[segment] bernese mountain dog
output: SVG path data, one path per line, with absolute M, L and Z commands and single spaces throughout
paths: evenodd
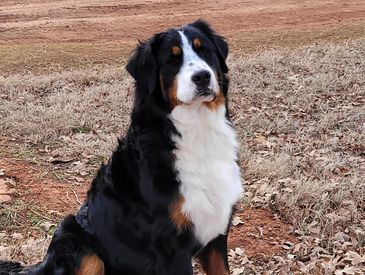
M 227 252 L 227 236 L 234 207 L 241 197 L 242 189 L 238 156 L 239 145 L 237 141 L 236 133 L 229 116 L 227 95 L 228 89 L 227 64 L 228 46 L 223 37 L 216 34 L 206 22 L 199 20 L 185 26 L 156 34 L 146 42 L 140 44 L 130 58 L 126 68 L 135 81 L 135 97 L 130 126 L 126 136 L 120 139 L 118 147 L 107 164 L 102 165 L 93 181 L 85 201 L 78 213 L 65 218 L 55 232 L 43 262 L 22 271 L 26 274 L 81 275 L 193 275 L 192 257 L 199 259 L 206 274 L 211 275 L 229 275 Z M 0 265 L 11 267 L 9 261 Z M 13 274 L 21 274 L 17 265 L 18 270 Z

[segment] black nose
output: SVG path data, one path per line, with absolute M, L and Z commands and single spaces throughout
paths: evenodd
M 206 70 L 203 70 L 196 73 L 192 76 L 192 81 L 199 87 L 207 87 L 209 85 L 211 76 L 210 72 Z

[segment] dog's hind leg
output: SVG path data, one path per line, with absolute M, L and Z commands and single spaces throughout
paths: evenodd
M 200 261 L 204 271 L 208 275 L 229 275 L 229 269 L 227 253 L 227 235 L 220 235 L 214 239 L 210 242 L 199 252 L 198 257 Z
M 104 265 L 103 261 L 95 254 L 91 255 L 84 256 L 78 269 L 76 273 L 76 275 L 103 275 L 105 274 Z
M 44 261 L 30 269 L 27 275 L 104 275 L 104 263 L 97 255 L 94 239 L 88 234 L 81 227 L 77 222 L 74 216 L 70 215 L 64 219 L 55 233 L 49 247 Z

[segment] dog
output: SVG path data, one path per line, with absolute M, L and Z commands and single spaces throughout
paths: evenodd
M 93 181 L 84 203 L 76 215 L 67 216 L 55 232 L 43 262 L 19 272 L 19 265 L 13 263 L 17 270 L 14 274 L 95 275 L 193 275 L 192 257 L 199 259 L 206 274 L 211 275 L 229 275 L 227 252 L 227 237 L 234 209 L 243 192 L 238 161 L 239 146 L 235 130 L 230 119 L 228 108 L 228 70 L 226 62 L 228 46 L 224 38 L 214 32 L 205 21 L 199 20 L 182 27 L 155 34 L 148 40 L 139 44 L 128 61 L 126 68 L 135 81 L 135 96 L 129 129 L 124 137 L 120 139 L 117 148 L 107 163 L 102 165 Z M 7 266 L 10 271 L 11 263 L 2 262 L 0 266 Z

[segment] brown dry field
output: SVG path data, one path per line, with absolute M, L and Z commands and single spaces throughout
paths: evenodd
M 355 123 L 349 122 L 346 117 L 357 118 L 360 124 L 364 117 L 364 84 L 361 79 L 363 62 L 352 78 L 343 85 L 355 98 L 340 95 L 330 89 L 334 79 L 328 79 L 325 72 L 319 76 L 323 81 L 323 87 L 314 87 L 307 97 L 301 94 L 295 100 L 288 90 L 280 92 L 281 85 L 286 89 L 290 86 L 302 90 L 308 78 L 319 86 L 314 71 L 323 69 L 320 63 L 311 68 L 315 60 L 306 60 L 304 52 L 298 51 L 303 61 L 292 64 L 297 49 L 301 49 L 313 58 L 322 58 L 330 72 L 344 71 L 345 79 L 350 73 L 346 66 L 357 68 L 355 51 L 364 56 L 361 44 L 365 35 L 365 1 L 292 1 L 284 0 L 238 1 L 158 1 L 36 0 L 21 1 L 1 0 L 0 5 L 0 99 L 7 103 L 5 107 L 0 106 L 0 115 L 9 114 L 0 124 L 0 180 L 12 189 L 10 203 L 0 205 L 0 256 L 20 260 L 29 263 L 39 259 L 45 248 L 55 224 L 66 214 L 75 211 L 84 197 L 92 177 L 101 161 L 109 155 L 117 133 L 123 132 L 127 126 L 132 97 L 132 82 L 124 72 L 119 72 L 138 40 L 146 39 L 155 32 L 187 23 L 198 18 L 207 19 L 217 31 L 226 37 L 230 45 L 234 118 L 243 144 L 241 164 L 243 168 L 249 199 L 244 199 L 237 215 L 244 223 L 232 227 L 230 242 L 230 262 L 237 274 L 255 274 L 267 270 L 289 274 L 288 270 L 299 270 L 296 274 L 317 274 L 324 262 L 332 262 L 339 254 L 329 253 L 333 259 L 321 258 L 319 249 L 333 248 L 328 242 L 355 242 L 328 232 L 334 229 L 326 221 L 328 213 L 340 216 L 336 203 L 345 209 L 352 207 L 351 190 L 333 185 L 344 198 L 329 191 L 329 184 L 322 188 L 322 184 L 333 179 L 343 182 L 356 191 L 363 190 L 352 185 L 364 184 L 356 169 L 365 165 L 364 138 L 355 136 L 359 131 Z M 320 125 L 312 121 L 317 115 L 304 103 L 313 104 L 317 110 L 332 110 L 338 107 L 339 111 Z M 350 217 L 336 222 L 336 228 L 348 228 L 343 223 L 364 221 L 361 210 L 352 210 Z M 339 141 L 338 147 L 332 144 L 332 139 L 337 138 L 336 118 L 348 127 L 337 131 L 350 135 Z M 325 212 L 318 202 L 321 192 L 330 194 L 326 206 L 332 210 Z M 271 53 L 275 61 L 292 67 L 286 71 L 280 64 L 278 71 L 271 66 Z M 290 73 L 289 83 L 277 84 L 275 77 L 284 78 L 281 74 Z M 338 64 L 330 65 L 332 54 L 338 63 L 351 55 L 344 68 Z M 103 104 L 114 111 L 120 109 L 118 119 L 106 113 Z M 319 188 L 301 186 L 298 181 L 318 183 Z M 331 128 L 330 133 L 318 134 L 314 127 Z M 338 268 L 347 268 L 347 261 L 340 258 Z M 363 253 L 360 240 L 352 251 Z M 269 94 L 252 92 L 255 89 L 269 89 Z M 290 112 L 289 122 L 278 116 Z M 245 71 L 244 65 L 253 70 L 252 77 Z M 303 200 L 311 206 L 306 209 L 301 205 Z M 259 79 L 261 70 L 268 80 Z M 82 117 L 81 112 L 87 113 L 91 118 Z M 317 95 L 315 89 L 321 90 L 324 94 Z M 240 99 L 240 90 L 247 94 Z M 357 40 L 354 47 L 348 41 Z M 365 202 L 359 202 L 357 208 L 363 206 Z M 346 160 L 342 161 L 338 149 Z M 303 156 L 300 162 L 293 159 Z M 117 102 L 122 95 L 124 102 Z M 311 262 L 307 258 L 321 260 Z M 95 112 L 86 108 L 91 105 Z M 44 121 L 39 120 L 39 116 L 44 116 Z M 261 102 L 256 102 L 259 95 Z
M 290 29 L 296 31 L 303 29 L 323 28 L 345 23 L 352 23 L 363 20 L 365 15 L 365 4 L 362 0 L 342 1 L 316 1 L 312 0 L 300 1 L 277 0 L 271 1 L 254 1 L 230 0 L 222 2 L 216 1 L 199 1 L 195 0 L 185 1 L 153 1 L 129 0 L 121 2 L 108 0 L 104 1 L 86 0 L 73 1 L 69 0 L 50 1 L 46 0 L 39 0 L 19 1 L 4 1 L 0 4 L 2 29 L 1 43 L 64 42 L 77 42 L 114 41 L 132 43 L 137 39 L 146 38 L 155 32 L 166 28 L 179 26 L 197 18 L 208 19 L 218 32 L 230 37 L 233 37 L 243 31 L 274 30 Z

